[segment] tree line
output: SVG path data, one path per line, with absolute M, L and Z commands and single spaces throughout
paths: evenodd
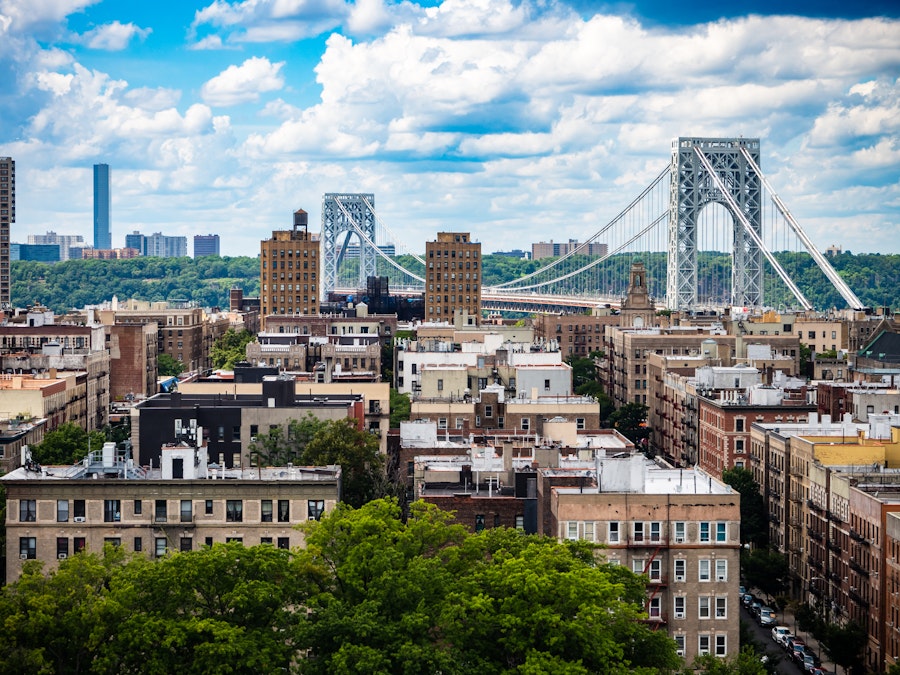
M 208 307 L 228 307 L 229 291 L 234 285 L 240 286 L 248 297 L 259 295 L 259 262 L 257 257 L 209 257 L 196 259 L 144 257 L 126 260 L 73 260 L 54 264 L 28 261 L 12 261 L 12 299 L 19 306 L 42 304 L 58 313 L 109 300 L 114 296 L 151 301 L 187 300 Z M 845 252 L 829 258 L 835 269 L 867 306 L 900 306 L 900 255 L 856 254 Z M 816 308 L 845 307 L 844 301 L 808 255 L 789 252 L 779 252 L 774 255 Z M 481 266 L 485 286 L 513 280 L 538 269 L 549 260 L 523 260 L 497 255 L 485 255 Z M 699 252 L 698 257 L 698 284 L 701 295 L 705 288 L 722 284 L 712 279 L 730 279 L 731 263 L 727 253 Z M 648 267 L 648 285 L 658 296 L 666 286 L 665 273 L 666 253 L 649 251 L 639 257 Z M 797 303 L 766 263 L 764 298 L 767 305 L 791 307 Z M 625 274 L 634 255 L 614 256 L 606 263 Z M 411 256 L 399 256 L 398 260 L 411 268 L 422 268 Z

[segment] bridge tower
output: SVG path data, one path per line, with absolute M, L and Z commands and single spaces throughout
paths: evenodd
M 670 182 L 667 283 L 667 307 L 673 310 L 684 310 L 696 307 L 698 303 L 697 225 L 700 212 L 707 205 L 714 202 L 721 204 L 731 213 L 733 226 L 732 279 L 732 304 L 736 306 L 761 306 L 763 302 L 763 256 L 761 248 L 739 220 L 729 202 L 736 204 L 752 229 L 762 238 L 761 179 L 740 149 L 745 149 L 759 167 L 759 139 L 735 138 L 680 138 L 673 142 Z M 725 186 L 731 199 L 726 199 L 717 183 Z M 704 156 L 718 180 L 709 172 Z
M 376 276 L 376 226 L 374 210 L 374 195 L 370 193 L 327 193 L 323 196 L 322 227 L 324 266 L 324 291 L 326 295 L 337 287 L 338 271 L 348 245 L 355 234 L 359 241 L 359 288 L 365 288 L 367 277 Z

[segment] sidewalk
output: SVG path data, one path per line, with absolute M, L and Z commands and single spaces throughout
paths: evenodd
M 829 659 L 816 638 L 806 631 L 800 630 L 793 612 L 790 607 L 786 607 L 774 613 L 780 617 L 778 625 L 786 626 L 790 628 L 792 633 L 798 637 L 802 638 L 811 651 L 813 651 L 821 660 L 821 668 L 828 673 L 837 673 L 837 667 Z M 757 597 L 762 599 L 766 599 L 771 602 L 772 598 L 755 587 L 749 591 Z M 786 654 L 784 659 L 791 661 L 790 656 Z

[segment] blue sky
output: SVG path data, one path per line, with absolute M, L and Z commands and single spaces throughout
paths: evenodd
M 636 2 L 456 0 L 423 3 L 376 0 L 240 0 L 129 2 L 82 0 L 0 0 L 0 153 L 17 159 L 17 242 L 49 230 L 92 238 L 91 165 L 99 161 L 111 165 L 113 244 L 120 247 L 131 230 L 189 236 L 217 231 L 225 255 L 253 255 L 272 230 L 290 227 L 292 211 L 304 207 L 318 225 L 324 192 L 374 192 L 378 213 L 406 246 L 419 252 L 437 230 L 469 230 L 487 252 L 522 247 L 541 240 L 585 239 L 613 216 L 668 163 L 671 140 L 678 136 L 760 136 L 764 172 L 820 249 L 835 243 L 855 252 L 900 252 L 900 11 L 896 2 L 788 2 L 708 3 Z

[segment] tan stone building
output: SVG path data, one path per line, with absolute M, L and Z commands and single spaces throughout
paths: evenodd
M 341 475 L 340 466 L 227 469 L 209 467 L 204 447 L 174 446 L 164 448 L 162 466 L 147 472 L 117 452 L 111 443 L 76 467 L 22 467 L 0 479 L 7 491 L 7 582 L 17 579 L 26 560 L 41 560 L 51 569 L 59 560 L 84 550 L 99 552 L 106 543 L 159 558 L 171 551 L 187 551 L 221 542 L 239 541 L 248 546 L 268 543 L 283 548 L 303 546 L 303 535 L 293 526 L 332 510 L 341 497 Z
M 301 209 L 293 215 L 293 230 L 273 231 L 272 238 L 261 241 L 260 268 L 260 315 L 263 330 L 268 330 L 266 319 L 270 314 L 287 315 L 299 314 L 314 315 L 319 313 L 320 295 L 320 242 L 308 231 L 308 213 Z
M 461 311 L 466 313 L 473 325 L 479 325 L 481 314 L 481 292 L 482 286 L 481 271 L 481 243 L 471 242 L 469 233 L 455 232 L 439 232 L 435 241 L 426 242 L 427 273 L 425 295 L 425 321 L 453 321 L 454 314 Z

